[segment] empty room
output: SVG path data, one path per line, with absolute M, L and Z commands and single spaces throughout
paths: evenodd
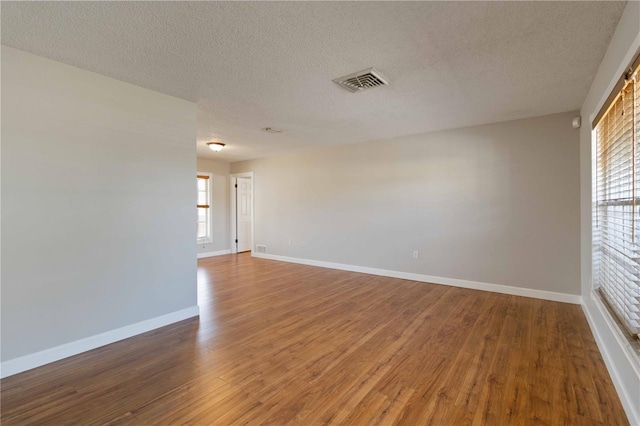
M 0 422 L 4 425 L 521 425 L 640 425 L 640 1 L 405 2 L 401 1 L 127 1 L 1 2 Z

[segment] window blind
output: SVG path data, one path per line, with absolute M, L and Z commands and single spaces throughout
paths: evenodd
M 640 153 L 640 85 L 638 81 L 638 68 L 635 63 L 636 68 L 626 74 L 622 85 L 617 86 L 618 92 L 609 97 L 609 102 L 598 115 L 595 125 L 596 139 L 594 184 L 593 241 L 593 273 L 594 287 L 598 288 L 613 311 L 628 331 L 636 337 L 640 331 Z

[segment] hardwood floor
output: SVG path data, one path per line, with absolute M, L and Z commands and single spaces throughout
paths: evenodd
M 201 316 L 1 380 L 2 425 L 42 424 L 51 425 L 278 424 L 483 425 L 622 425 L 628 423 L 580 306 L 259 259 L 243 254 L 200 259 L 198 274 Z

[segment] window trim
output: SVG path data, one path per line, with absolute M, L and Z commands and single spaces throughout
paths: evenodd
M 593 273 L 594 263 L 594 251 L 593 238 L 597 220 L 594 212 L 597 208 L 597 196 L 593 192 L 597 190 L 595 180 L 598 173 L 598 144 L 597 127 L 616 104 L 634 73 L 637 71 L 635 85 L 640 84 L 640 80 L 637 80 L 640 70 L 640 52 L 637 51 L 633 56 L 629 66 L 624 68 L 609 94 L 604 100 L 591 121 L 591 161 L 592 165 L 591 184 L 591 202 L 592 206 L 590 226 L 591 240 L 591 266 L 590 283 L 592 299 L 597 302 L 605 317 L 609 316 L 609 322 L 617 332 L 627 337 L 628 342 L 639 343 L 640 333 L 634 334 L 618 315 L 620 315 L 603 293 L 601 286 L 595 281 Z M 637 144 L 634 140 L 636 125 L 635 119 L 637 115 L 635 107 L 632 113 L 632 144 Z M 636 197 L 633 193 L 634 209 L 637 209 L 635 202 Z M 635 348 L 635 356 L 637 359 L 639 349 Z M 634 175 L 639 172 L 634 169 Z M 635 223 L 632 230 L 635 231 Z
M 622 90 L 625 87 L 630 71 L 632 72 L 640 66 L 640 54 L 639 52 L 635 58 L 628 67 L 626 67 L 622 74 L 615 84 L 610 93 L 594 117 L 591 124 L 593 130 L 594 130 L 613 105 L 614 105 Z

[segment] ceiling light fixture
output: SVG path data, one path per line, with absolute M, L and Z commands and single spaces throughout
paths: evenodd
M 209 142 L 207 144 L 210 149 L 216 152 L 218 152 L 222 150 L 225 146 L 225 144 L 224 143 L 216 142 Z
M 266 127 L 262 129 L 262 130 L 269 133 L 282 133 L 283 131 L 283 130 L 270 127 Z

